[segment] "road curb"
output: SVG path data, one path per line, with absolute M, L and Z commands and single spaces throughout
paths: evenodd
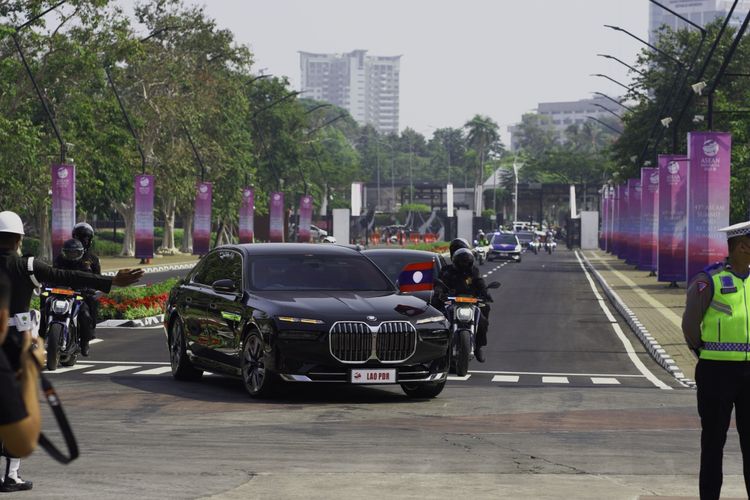
M 146 274 L 163 272 L 170 271 L 192 269 L 196 265 L 198 261 L 194 262 L 181 264 L 171 264 L 154 266 L 144 267 L 140 267 Z M 107 276 L 115 276 L 117 271 L 106 271 L 101 274 Z
M 583 251 L 578 252 L 611 302 L 614 304 L 615 308 L 638 338 L 654 360 L 682 384 L 695 389 L 696 385 L 695 381 L 685 376 L 683 371 L 679 368 L 674 360 L 650 333 L 633 312 L 609 285 L 585 255 Z
M 164 314 L 132 320 L 108 320 L 98 323 L 96 327 L 146 327 L 159 325 L 163 323 L 164 319 Z

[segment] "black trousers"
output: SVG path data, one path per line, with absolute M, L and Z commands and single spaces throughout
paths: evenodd
M 743 471 L 747 494 L 750 498 L 750 362 L 713 361 L 700 359 L 696 368 L 696 374 L 698 411 L 701 419 L 701 452 L 699 486 L 701 500 L 719 499 L 723 478 L 723 452 L 733 408 L 735 412 L 735 418 L 743 460 Z
M 476 347 L 482 347 L 487 345 L 488 318 L 490 310 L 490 305 L 483 305 L 480 309 L 481 315 L 479 319 L 476 335 L 475 341 Z

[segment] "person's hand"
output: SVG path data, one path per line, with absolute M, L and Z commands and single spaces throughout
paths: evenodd
M 41 338 L 32 338 L 31 332 L 24 332 L 21 353 L 21 367 L 27 367 L 31 362 L 37 369 L 42 367 L 46 364 L 44 345 Z
M 120 269 L 116 275 L 113 279 L 112 284 L 119 287 L 125 287 L 133 284 L 139 281 L 142 276 L 143 276 L 144 272 L 142 269 Z

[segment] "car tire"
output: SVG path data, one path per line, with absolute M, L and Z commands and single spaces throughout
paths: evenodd
M 263 340 L 259 332 L 253 331 L 247 336 L 243 345 L 241 361 L 241 366 L 242 382 L 250 396 L 254 398 L 267 398 L 273 394 L 276 380 L 274 373 L 266 369 L 264 358 L 265 357 Z
M 170 343 L 169 348 L 172 373 L 174 379 L 184 381 L 197 381 L 202 377 L 203 371 L 194 367 L 188 358 L 183 324 L 179 317 L 172 322 L 170 330 Z
M 446 381 L 439 382 L 420 383 L 406 384 L 408 383 L 401 384 L 402 389 L 409 398 L 420 399 L 429 399 L 438 396 L 444 388 Z
M 47 334 L 47 355 L 46 366 L 47 370 L 52 371 L 56 370 L 60 359 L 59 345 L 61 340 L 63 327 L 58 322 L 49 326 Z

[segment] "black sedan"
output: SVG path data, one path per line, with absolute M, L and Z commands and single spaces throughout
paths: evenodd
M 165 327 L 173 376 L 180 380 L 195 380 L 201 377 L 203 370 L 241 377 L 248 392 L 255 397 L 267 397 L 279 389 L 279 382 L 335 382 L 355 384 L 399 384 L 409 397 L 436 397 L 445 385 L 449 366 L 448 323 L 440 312 L 416 297 L 400 293 L 382 271 L 367 258 L 355 250 L 334 245 L 294 244 L 250 244 L 219 247 L 203 257 L 195 267 L 170 293 L 165 316 Z
M 432 252 L 417 250 L 395 248 L 391 249 L 386 248 L 364 250 L 360 252 L 370 259 L 395 283 L 398 281 L 399 275 L 405 266 L 409 264 L 433 261 L 433 276 L 438 277 L 441 269 L 447 265 L 445 259 L 442 255 Z M 411 292 L 429 303 L 432 293 L 430 291 Z

